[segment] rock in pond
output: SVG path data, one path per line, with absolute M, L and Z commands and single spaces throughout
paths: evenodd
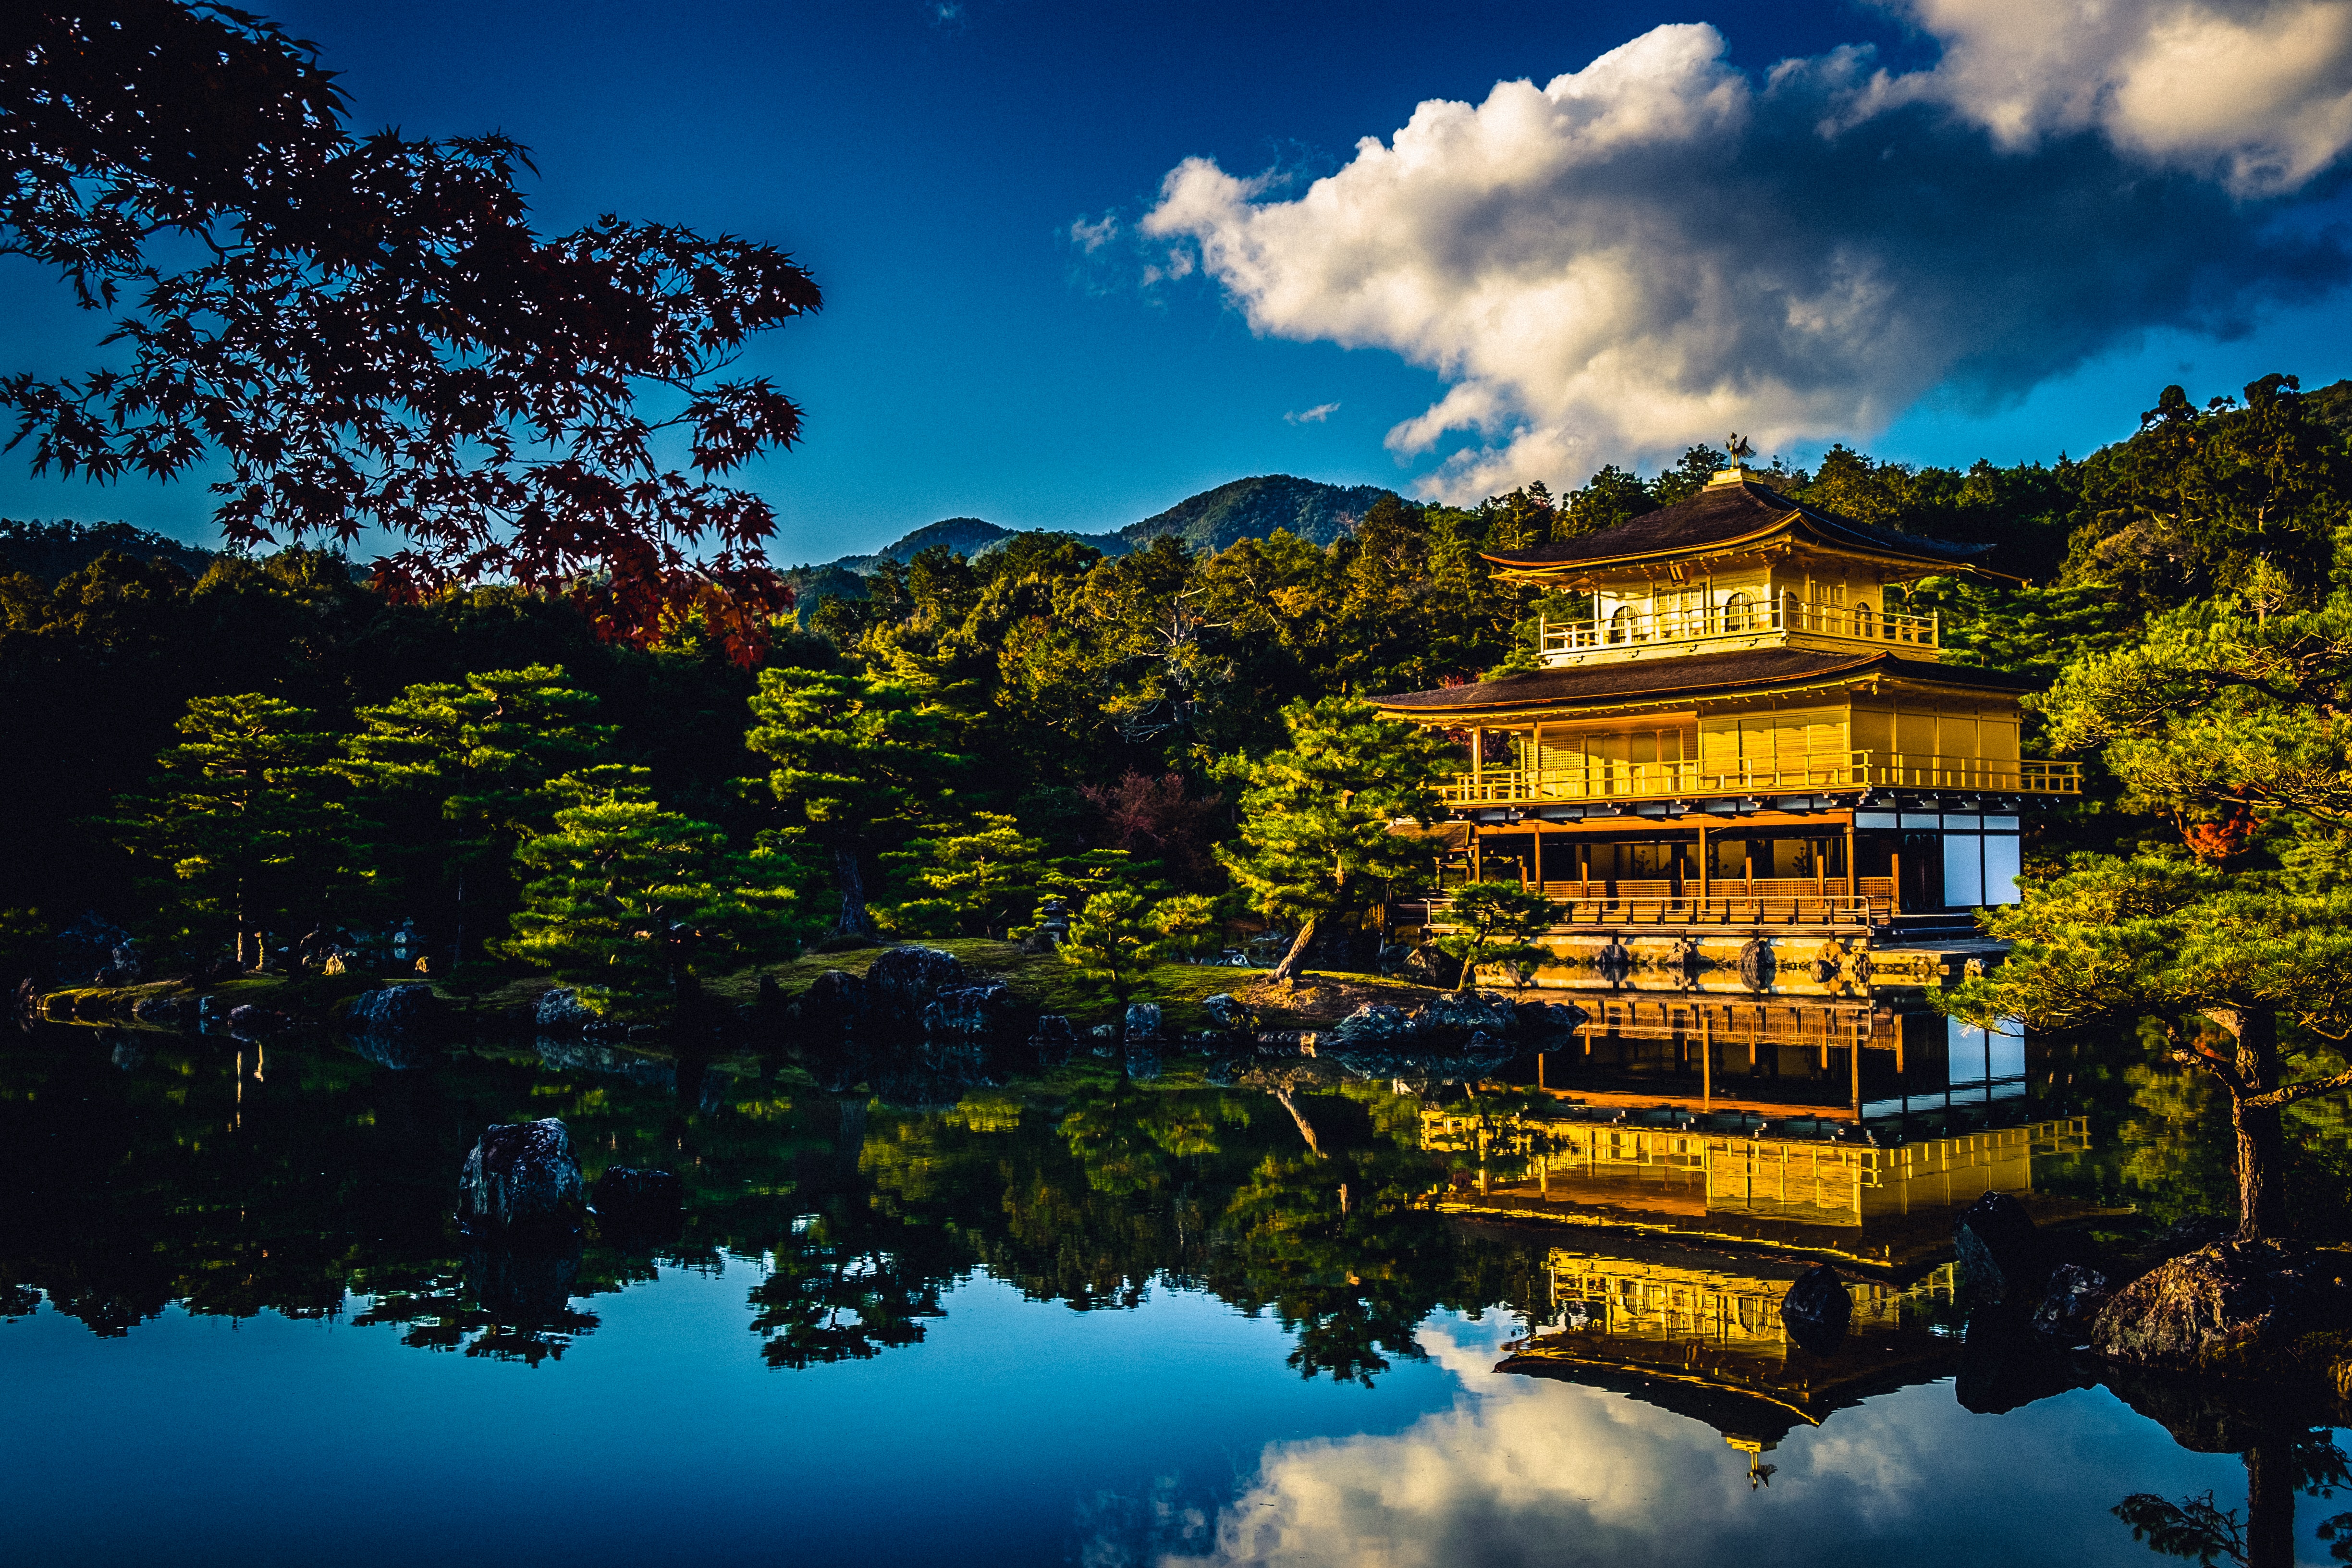
M 2087 1345 L 2095 1319 L 2114 1291 L 2105 1273 L 2084 1265 L 2068 1263 L 2054 1269 L 2032 1321 L 2036 1332 L 2068 1349 Z
M 2025 1310 L 2037 1305 L 2049 1273 L 2043 1246 L 2031 1216 L 2017 1199 L 2006 1193 L 1988 1192 L 1962 1212 L 1955 1228 L 1959 1294 L 1974 1306 L 2005 1305 Z
M 1067 1064 L 1076 1048 L 1076 1034 L 1067 1017 L 1056 1015 L 1043 1015 L 1037 1019 L 1032 1037 L 1032 1047 L 1035 1053 L 1039 1069 L 1049 1071 Z
M 2091 1349 L 2104 1357 L 2149 1368 L 2257 1378 L 2285 1378 L 2327 1371 L 2352 1345 L 2352 1292 L 2341 1258 L 2288 1242 L 2230 1240 L 2167 1261 L 2118 1290 L 2098 1313 L 2090 1334 Z
M 1801 1275 L 1785 1291 L 1780 1306 L 1781 1321 L 1791 1340 L 1809 1353 L 1825 1356 L 1836 1351 L 1848 1331 L 1852 1310 L 1851 1297 L 1835 1271 L 1827 1265 L 1819 1265 Z
M 373 989 L 352 997 L 345 1015 L 346 1026 L 353 1030 L 375 1033 L 394 1033 L 426 1027 L 439 1018 L 441 1003 L 426 984 L 412 984 Z
M 566 1124 L 556 1118 L 528 1122 L 494 1125 L 487 1128 L 467 1159 L 461 1175 L 458 1217 L 471 1227 L 505 1231 L 551 1230 L 576 1226 L 582 1196 L 582 1177 Z
M 1129 1005 L 1125 1016 L 1126 1038 L 1131 1043 L 1155 1041 L 1160 1037 L 1162 1022 L 1161 1009 L 1158 1004 L 1146 1002 Z

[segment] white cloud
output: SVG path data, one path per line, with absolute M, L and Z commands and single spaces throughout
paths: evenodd
M 1297 425 L 1325 423 L 1342 405 L 1335 401 L 1318 405 L 1305 410 L 1283 414 L 1284 422 Z
M 1948 104 L 1985 126 L 2006 149 L 2025 150 L 2048 135 L 2096 128 L 2128 152 L 2220 175 L 2240 195 L 2265 195 L 2294 188 L 2333 162 L 2352 140 L 2352 0 L 2284 0 L 2276 4 L 2217 4 L 2210 0 L 2105 0 L 2052 5 L 2042 0 L 1886 0 L 1888 6 L 1943 43 L 1943 57 L 1933 69 L 1880 80 L 1875 87 L 1886 100 L 1914 96 Z
M 1066 231 L 1071 241 L 1084 256 L 1094 256 L 1119 236 L 1121 229 L 1116 213 L 1106 213 L 1100 219 L 1091 221 L 1082 217 L 1074 221 Z
M 1760 85 L 1726 62 L 1723 37 L 1706 25 L 1664 26 L 1545 84 L 1499 82 L 1480 105 L 1430 100 L 1387 142 L 1366 137 L 1346 165 L 1294 196 L 1195 157 L 1172 169 L 1138 233 L 1175 247 L 1146 268 L 1145 285 L 1183 276 L 1193 256 L 1265 335 L 1391 350 L 1452 384 L 1439 403 L 1389 432 L 1389 446 L 1410 460 L 1466 433 L 1475 438 L 1422 481 L 1424 492 L 1465 501 L 1538 478 L 1570 485 L 1604 461 L 1660 461 L 1738 428 L 1766 450 L 1830 436 L 1867 437 L 1935 386 L 1996 402 L 2156 324 L 2232 332 L 2264 299 L 2312 297 L 2345 275 L 2335 243 L 2281 237 L 2248 193 L 2292 184 L 2335 158 L 2349 134 L 2336 16 L 2352 0 L 2226 12 L 2190 4 L 2021 5 L 2010 0 L 1912 0 L 1907 15 L 1947 44 L 1933 70 L 1890 77 L 1864 47 L 1781 64 Z
M 1768 1488 L 1751 1489 L 1746 1456 L 1708 1426 L 1627 1397 L 1558 1382 L 1493 1373 L 1499 1349 L 1487 1337 L 1432 1324 L 1423 1342 L 1462 1387 L 1454 1404 L 1397 1432 L 1270 1444 L 1253 1477 L 1214 1519 L 1213 1544 L 1161 1553 L 1159 1568 L 1206 1563 L 1284 1568 L 1449 1568 L 1455 1563 L 1607 1563 L 1615 1568 L 1722 1560 L 1764 1568 L 1906 1553 L 1934 1541 L 1950 1561 L 2092 1561 L 2129 1554 L 2127 1532 L 2106 1510 L 2130 1491 L 2192 1492 L 2235 1480 L 2234 1457 L 2184 1454 L 2160 1427 L 2132 1415 L 2104 1391 L 2077 1392 L 2000 1418 L 2000 1428 L 1958 1408 L 1949 1382 L 1913 1386 L 1832 1414 L 1820 1429 L 1799 1427 L 1769 1458 L 1778 1468 Z

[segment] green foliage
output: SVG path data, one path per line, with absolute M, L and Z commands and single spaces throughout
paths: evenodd
M 1074 917 L 1057 951 L 1060 958 L 1083 981 L 1119 1009 L 1118 1026 L 1123 1033 L 1125 1006 L 1151 990 L 1150 974 L 1155 965 L 1196 952 L 1215 931 L 1212 900 L 1195 894 L 1152 901 L 1132 888 L 1113 885 L 1093 894 Z
M 1029 913 L 1055 875 L 1047 863 L 1045 840 L 1022 834 L 1013 817 L 982 812 L 966 831 L 939 830 L 935 835 L 909 839 L 903 849 L 882 852 L 878 860 L 898 871 L 898 902 L 876 909 L 877 925 L 889 934 L 925 936 L 1003 934 Z
M 2352 894 L 2299 895 L 2271 876 L 2223 873 L 2184 858 L 2080 856 L 2063 876 L 2026 887 L 2019 905 L 1985 910 L 1979 917 L 1990 934 L 2015 944 L 2005 963 L 1947 994 L 1947 1006 L 1979 1022 L 2017 1017 L 2035 1028 L 2063 1029 L 2152 1017 L 2179 1021 L 2201 1016 L 2223 1020 L 2234 1034 L 2239 1015 L 2273 1011 L 2334 1036 L 2352 1026 Z
M 531 875 L 503 954 L 554 972 L 596 1012 L 641 1012 L 652 994 L 667 989 L 680 1013 L 691 1007 L 693 974 L 699 964 L 788 954 L 794 934 L 797 868 L 788 857 L 772 851 L 737 852 L 718 827 L 660 808 L 635 781 L 576 780 L 579 803 L 556 812 L 552 832 L 525 841 L 518 856 Z
M 310 710 L 258 693 L 194 700 L 176 727 L 188 739 L 157 757 L 158 772 L 142 794 L 118 797 L 111 824 L 118 843 L 160 873 L 148 884 L 173 927 L 203 942 L 229 938 L 242 964 L 257 966 L 266 952 L 266 931 L 313 924 L 324 917 L 333 890 L 356 882 L 347 815 L 329 793 L 332 776 L 326 765 L 331 741 Z
M 955 805 L 955 788 L 970 769 L 963 747 L 971 719 L 937 680 L 910 666 L 886 675 L 835 674 L 796 668 L 761 671 L 746 744 L 775 763 L 767 781 L 782 811 L 782 835 L 830 851 L 841 905 L 837 929 L 844 935 L 871 931 L 866 890 L 869 862 L 882 852 L 902 847 L 929 820 Z
M 343 737 L 338 771 L 356 787 L 356 807 L 368 823 L 374 862 L 406 866 L 401 895 L 439 894 L 448 899 L 446 916 L 458 963 L 470 957 L 463 929 L 470 908 L 477 938 L 511 907 L 513 857 L 520 844 L 549 831 L 566 795 L 555 782 L 610 749 L 614 727 L 592 723 L 599 700 L 572 685 L 561 666 L 537 666 L 470 674 L 459 682 L 412 684 L 393 702 L 357 710 L 358 731 Z
M 1445 921 L 1454 929 L 1435 941 L 1441 951 L 1462 963 L 1462 990 L 1475 988 L 1477 970 L 1486 966 L 1532 964 L 1541 954 L 1529 940 L 1557 920 L 1561 908 L 1538 892 L 1522 889 L 1518 884 L 1489 881 L 1466 885 L 1454 892 Z
M 1295 974 L 1320 921 L 1363 910 L 1381 895 L 1386 881 L 1416 874 L 1424 858 L 1420 841 L 1391 832 L 1391 825 L 1409 820 L 1427 826 L 1441 812 L 1432 786 L 1452 765 L 1450 747 L 1428 731 L 1379 715 L 1362 702 L 1338 697 L 1286 707 L 1283 716 L 1290 744 L 1261 758 L 1232 757 L 1220 763 L 1219 775 L 1238 787 L 1242 823 L 1236 844 L 1220 849 L 1221 858 L 1255 908 L 1270 918 L 1301 921 L 1296 942 L 1276 973 Z
M 2293 376 L 2272 374 L 2246 385 L 2242 401 L 2216 397 L 2199 410 L 2179 386 L 2168 386 L 2130 439 L 2102 449 L 2082 465 L 2077 521 L 2065 569 L 2069 581 L 2112 583 L 2135 605 L 2153 611 L 2210 595 L 2242 592 L 2262 570 L 2307 596 L 2322 591 L 2329 574 L 2337 533 L 2352 512 L 2352 459 L 2339 433 L 2323 420 Z

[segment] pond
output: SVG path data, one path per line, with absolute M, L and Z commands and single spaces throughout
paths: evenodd
M 40 1563 L 1632 1563 L 1719 1555 L 1756 1563 L 2153 1562 L 2127 1519 L 2193 1521 L 2209 1493 L 2223 1545 L 2259 1562 L 2328 1562 L 2343 1456 L 2307 1415 L 1986 1361 L 1960 1330 L 1948 1267 L 1909 1243 L 1927 1231 L 1790 1208 L 1759 1209 L 1751 1173 L 1736 1236 L 1662 1155 L 1640 1192 L 1601 1193 L 1591 1152 L 1628 1122 L 1587 1109 L 1528 1141 L 1528 1063 L 1480 1082 L 1222 1074 L 1178 1058 L 1141 1082 L 1100 1063 L 920 1104 L 825 1092 L 776 1060 L 675 1060 L 574 1045 L 471 1042 L 401 1054 L 325 1037 L 269 1039 L 45 1026 L 0 1044 L 0 1390 L 10 1557 Z M 1914 1131 L 1903 1149 L 1994 1148 L 2002 1183 L 2083 1226 L 2144 1228 L 2212 1202 L 2227 1164 L 2175 1083 L 2033 1049 L 2006 1104 Z M 485 1124 L 563 1118 L 588 1168 L 662 1165 L 686 1180 L 683 1227 L 656 1238 L 602 1235 L 544 1256 L 470 1251 L 450 1218 L 457 1170 Z M 1831 1357 L 1786 1346 L 1771 1316 L 1780 1289 L 1819 1255 L 1849 1262 L 1857 1328 Z M 1879 1152 L 1813 1138 L 1813 1166 Z

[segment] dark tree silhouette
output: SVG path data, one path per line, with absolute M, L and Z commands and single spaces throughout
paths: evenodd
M 774 521 L 765 501 L 714 479 L 800 437 L 801 410 L 763 378 L 723 380 L 725 367 L 751 335 L 820 307 L 820 289 L 803 268 L 773 247 L 608 216 L 567 236 L 536 234 L 515 181 L 528 153 L 502 134 L 435 141 L 347 133 L 342 96 L 312 46 L 246 12 L 173 0 L 118 0 L 100 9 L 40 5 L 0 8 L 0 247 L 55 268 L 87 308 L 118 312 L 105 342 L 123 346 L 129 365 L 55 378 L 21 371 L 0 381 L 36 472 L 167 479 L 217 460 L 216 518 L 232 546 L 357 539 L 373 525 L 404 542 L 376 567 L 386 590 L 411 596 L 452 582 L 497 577 L 576 595 L 608 636 L 643 642 L 676 615 L 696 613 L 746 657 L 789 594 L 762 551 Z M 667 429 L 685 434 L 691 474 L 666 468 L 654 445 Z

